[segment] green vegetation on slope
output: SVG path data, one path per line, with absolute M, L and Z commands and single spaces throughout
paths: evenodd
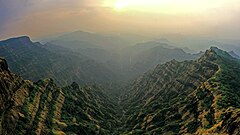
M 35 83 L 28 81 L 26 81 L 8 71 L 6 62 L 4 59 L 0 59 L 0 74 L 1 100 L 0 113 L 2 117 L 0 118 L 1 125 L 0 130 L 2 134 L 35 134 L 37 135 L 44 134 L 109 134 L 115 132 L 114 130 L 118 125 L 118 121 L 115 117 L 116 113 L 115 110 L 115 106 L 101 91 L 97 86 L 91 86 L 79 87 L 78 83 L 74 83 L 70 86 L 67 86 L 62 89 L 56 86 L 56 85 L 52 79 L 41 80 Z
M 91 86 L 84 86 L 80 87 L 76 82 L 60 89 L 51 78 L 34 83 L 24 80 L 20 77 L 13 74 L 9 71 L 5 60 L 0 58 L 0 88 L 1 92 L 0 97 L 0 109 L 1 123 L 0 130 L 1 134 L 94 134 L 190 134 L 210 134 L 214 133 L 225 134 L 240 134 L 240 92 L 239 88 L 240 64 L 239 60 L 233 58 L 227 53 L 216 48 L 210 48 L 202 57 L 195 61 L 188 61 L 180 62 L 173 60 L 162 65 L 159 65 L 154 69 L 146 73 L 131 84 L 126 87 L 126 90 L 115 104 L 109 98 L 102 93 L 102 88 L 95 85 Z
M 240 66 L 238 60 L 233 58 L 227 53 L 216 48 L 210 48 L 201 58 L 196 61 L 188 61 L 182 62 L 172 61 L 162 65 L 160 65 L 137 80 L 131 85 L 127 94 L 122 97 L 122 104 L 125 110 L 122 118 L 124 122 L 122 130 L 125 134 L 173 134 L 199 133 L 197 134 L 212 133 L 219 133 L 238 134 L 240 122 L 239 115 L 239 76 Z
M 108 100 L 108 97 L 104 96 L 97 86 L 91 87 L 87 86 L 80 88 L 78 84 L 74 83 L 70 86 L 64 87 L 63 90 L 65 94 L 65 101 L 62 110 L 62 120 L 68 125 L 66 129 L 64 130 L 66 133 L 89 134 L 108 134 L 113 133 L 115 128 L 118 126 L 118 122 L 116 118 L 115 117 L 116 114 L 115 109 L 115 105 Z

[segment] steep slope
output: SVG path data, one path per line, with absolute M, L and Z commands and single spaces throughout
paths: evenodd
M 64 87 L 63 90 L 65 94 L 65 102 L 63 106 L 62 113 L 62 120 L 66 122 L 69 126 L 63 131 L 68 134 L 74 133 L 79 134 L 112 134 L 119 125 L 119 122 L 116 117 L 117 112 L 116 111 L 116 107 L 108 97 L 103 94 L 97 86 L 90 87 L 88 86 L 81 88 L 75 83 L 74 83 L 70 86 Z
M 42 45 L 39 43 L 34 43 L 27 37 L 18 37 L 20 38 L 15 38 L 0 42 L 0 55 L 6 58 L 9 63 L 11 70 L 12 71 L 22 76 L 23 78 L 32 80 L 37 81 L 37 80 L 50 77 L 58 81 L 57 84 L 65 85 L 74 81 L 79 83 L 98 82 L 103 82 L 111 80 L 114 78 L 114 73 L 110 70 L 104 65 L 99 63 L 84 56 L 83 55 L 74 53 L 64 48 L 51 46 L 52 47 Z
M 153 70 L 145 74 L 134 82 L 128 89 L 129 89 L 122 98 L 123 114 L 122 120 L 124 126 L 118 130 L 126 134 L 141 134 L 145 133 L 150 134 L 181 134 L 194 133 L 198 134 L 211 133 L 215 133 L 238 134 L 240 127 L 240 108 L 239 104 L 240 94 L 239 84 L 240 78 L 240 62 L 229 55 L 228 53 L 216 48 L 210 48 L 202 57 L 195 61 L 188 61 L 180 62 L 173 60 L 163 65 L 159 65 Z
M 109 134 L 113 132 L 118 122 L 114 116 L 116 114 L 114 106 L 108 98 L 102 94 L 101 90 L 97 86 L 91 87 L 88 86 L 84 87 L 79 87 L 79 85 L 75 83 L 69 86 L 62 88 L 57 87 L 52 79 L 41 80 L 35 83 L 25 80 L 9 71 L 6 60 L 1 58 L 0 61 L 0 91 L 1 89 L 0 98 L 0 133 L 5 135 L 10 134 L 65 134 Z

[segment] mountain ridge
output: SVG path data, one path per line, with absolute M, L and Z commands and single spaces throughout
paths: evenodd
M 52 46 L 43 45 L 38 42 L 32 42 L 29 37 L 25 37 L 13 38 L 6 41 L 0 42 L 0 55 L 5 57 L 7 59 L 11 69 L 13 72 L 17 73 L 26 79 L 29 79 L 35 81 L 42 79 L 51 77 L 58 81 L 57 83 L 61 85 L 65 85 L 74 81 L 79 83 L 94 82 L 100 82 L 103 80 L 111 80 L 115 77 L 111 70 L 104 65 L 88 58 L 80 54 L 77 54 L 60 47 L 55 48 Z M 100 70 L 102 72 L 96 72 Z
M 188 61 L 180 62 L 173 60 L 163 65 L 159 65 L 154 69 L 150 71 L 131 84 L 129 90 L 123 98 L 122 96 L 122 105 L 124 109 L 124 113 L 122 118 L 124 127 L 123 133 L 128 134 L 188 134 L 186 133 L 195 134 L 224 133 L 231 134 L 235 134 L 239 133 L 239 126 L 240 120 L 238 117 L 239 113 L 238 104 L 238 91 L 233 91 L 237 86 L 237 82 L 233 82 L 227 90 L 223 88 L 230 84 L 227 84 L 225 78 L 223 82 L 216 78 L 228 76 L 221 76 L 223 69 L 226 70 L 222 62 L 228 60 L 229 67 L 232 63 L 237 64 L 236 69 L 240 69 L 239 61 L 229 56 L 226 52 L 213 47 L 206 51 L 204 55 L 195 61 Z M 236 94 L 233 101 L 227 91 Z M 233 69 L 233 73 L 229 72 L 228 75 L 232 76 L 236 76 L 234 73 L 238 70 Z M 236 108 L 227 108 L 231 106 Z M 230 117 L 221 117 L 228 115 Z
M 5 134 L 106 134 L 210 134 L 214 133 L 225 134 L 235 134 L 239 133 L 240 117 L 240 101 L 240 89 L 239 79 L 240 73 L 240 63 L 238 59 L 233 58 L 230 54 L 215 47 L 211 47 L 198 60 L 189 60 L 180 62 L 174 59 L 164 64 L 157 65 L 154 69 L 150 70 L 127 86 L 124 91 L 118 102 L 112 102 L 111 99 L 102 92 L 102 88 L 96 85 L 88 86 L 81 86 L 74 82 L 70 85 L 61 88 L 55 84 L 53 79 L 46 79 L 35 82 L 26 80 L 10 72 L 6 59 L 0 58 L 0 88 L 1 92 L 0 97 L 0 133 Z
M 9 134 L 34 134 L 38 135 L 43 134 L 78 134 L 82 133 L 87 134 L 109 134 L 113 132 L 112 128 L 118 124 L 118 122 L 114 116 L 115 112 L 114 105 L 108 99 L 99 89 L 97 86 L 86 86 L 81 87 L 76 83 L 72 83 L 71 85 L 61 88 L 55 84 L 53 79 L 47 79 L 34 82 L 28 80 L 24 80 L 20 77 L 10 72 L 7 65 L 6 60 L 1 58 L 0 61 L 0 116 L 0 134 L 6 135 Z
M 178 60 L 191 59 L 195 59 L 199 56 L 198 54 L 194 55 L 186 53 L 181 49 L 176 49 L 165 44 L 153 41 L 144 43 L 126 48 L 120 51 L 110 51 L 100 47 L 94 47 L 88 44 L 80 44 L 77 42 L 71 40 L 67 43 L 68 47 L 60 44 L 56 45 L 51 43 L 42 44 L 38 42 L 31 41 L 29 37 L 24 36 L 24 37 L 13 38 L 6 40 L 9 42 L 1 41 L 2 45 L 0 47 L 0 55 L 5 57 L 7 59 L 12 71 L 20 75 L 26 79 L 36 81 L 39 79 L 49 78 L 49 77 L 53 78 L 62 86 L 70 83 L 74 81 L 81 84 L 86 83 L 116 83 L 111 80 L 118 80 L 115 82 L 127 82 L 136 78 L 143 73 L 160 63 L 164 63 L 174 58 Z M 148 44 L 152 44 L 149 48 Z
M 30 42 L 31 41 L 29 36 L 20 36 L 18 37 L 11 38 L 4 40 L 0 41 L 0 43 L 3 42 L 9 42 L 7 43 L 11 42 L 15 42 L 16 40 L 20 40 Z

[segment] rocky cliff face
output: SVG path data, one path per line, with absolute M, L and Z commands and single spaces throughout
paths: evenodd
M 114 106 L 101 92 L 97 87 L 92 88 L 90 87 L 85 87 L 81 88 L 78 84 L 74 83 L 70 86 L 65 87 L 61 89 L 56 85 L 52 79 L 41 80 L 35 83 L 27 80 L 24 80 L 20 77 L 10 72 L 5 59 L 0 58 L 0 91 L 1 89 L 0 98 L 0 121 L 1 125 L 0 129 L 0 133 L 5 135 L 10 134 L 66 134 L 77 134 L 81 133 L 92 134 L 104 134 L 113 132 L 113 128 L 117 125 L 117 121 L 114 116 L 115 113 Z

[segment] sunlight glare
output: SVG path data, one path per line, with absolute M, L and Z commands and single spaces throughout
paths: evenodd
M 114 3 L 113 8 L 118 11 L 126 10 L 127 11 L 139 11 L 144 12 L 163 13 L 171 14 L 188 13 L 198 13 L 202 12 L 211 8 L 215 8 L 219 6 L 224 5 L 224 1 L 222 0 L 217 1 L 215 0 L 211 1 L 207 0 L 116 0 Z
M 121 11 L 128 6 L 127 2 L 125 1 L 117 1 L 115 4 L 115 8 L 117 11 Z

